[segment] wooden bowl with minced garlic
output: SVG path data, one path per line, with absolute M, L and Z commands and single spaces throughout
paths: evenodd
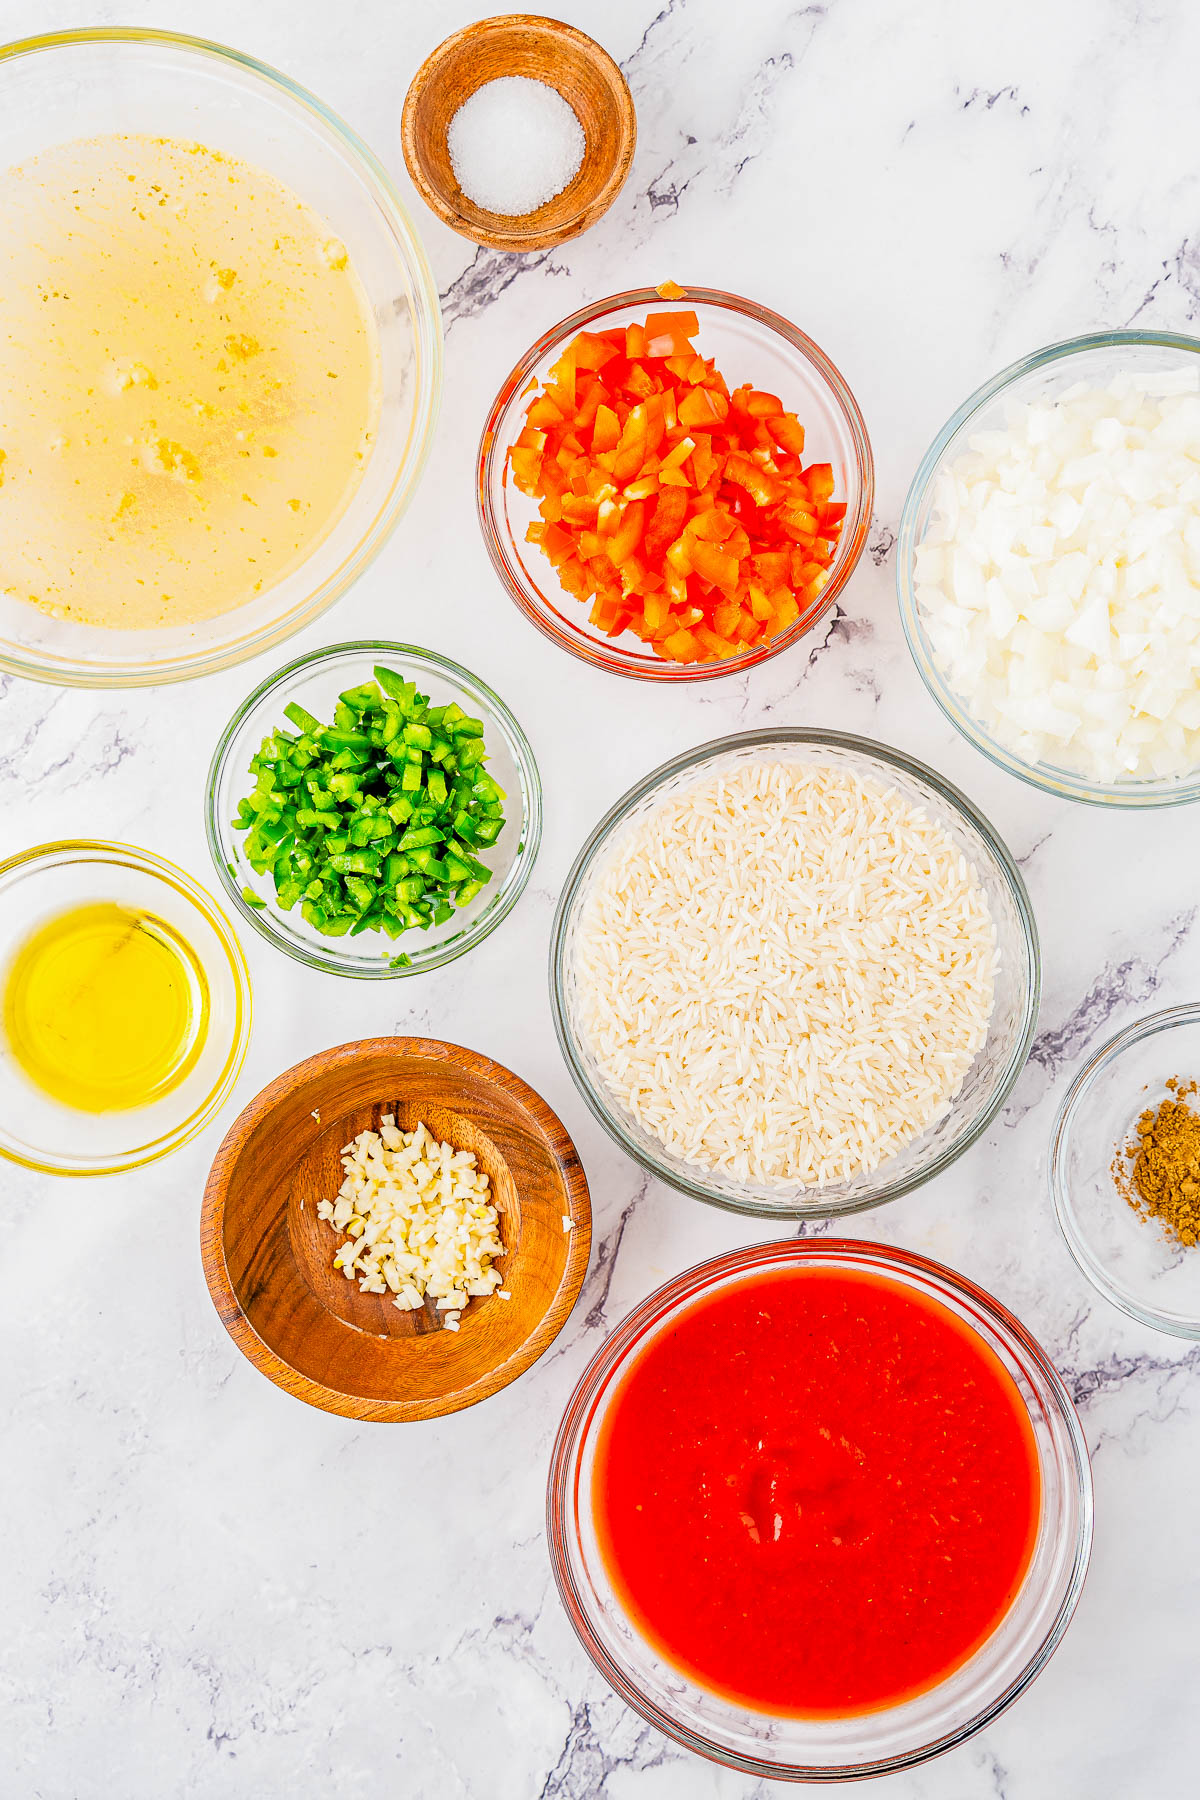
M 536 1360 L 561 1330 L 580 1291 L 590 1252 L 591 1222 L 587 1181 L 570 1137 L 552 1109 L 517 1075 L 483 1055 L 437 1039 L 386 1037 L 348 1043 L 312 1056 L 277 1077 L 237 1117 L 215 1156 L 202 1203 L 202 1258 L 207 1285 L 223 1324 L 247 1358 L 282 1389 L 323 1410 L 367 1421 L 394 1422 L 425 1419 L 460 1410 L 504 1388 Z M 422 1121 L 436 1140 L 472 1153 L 488 1181 L 504 1255 L 494 1258 L 504 1291 L 470 1298 L 450 1330 L 429 1295 L 416 1310 L 400 1310 L 392 1293 L 366 1292 L 333 1264 L 345 1235 L 317 1214 L 320 1201 L 335 1199 L 343 1180 L 342 1152 L 362 1131 L 377 1132 L 386 1117 L 407 1133 Z

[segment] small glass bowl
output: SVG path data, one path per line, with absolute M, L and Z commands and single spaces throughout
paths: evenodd
M 975 433 L 1002 427 L 1009 404 L 1055 399 L 1078 382 L 1104 386 L 1120 373 L 1158 374 L 1195 366 L 1200 340 L 1175 334 L 1140 331 L 1120 331 L 1082 336 L 1040 349 L 1003 370 L 969 397 L 938 434 L 919 466 L 904 504 L 897 547 L 896 574 L 900 614 L 909 650 L 928 691 L 955 728 L 993 763 L 1045 792 L 1081 802 L 1135 808 L 1181 804 L 1200 798 L 1200 769 L 1179 777 L 1095 783 L 1068 766 L 1023 760 L 972 716 L 965 701 L 951 690 L 936 661 L 915 592 L 914 559 L 930 525 L 938 480 L 944 469 L 964 452 Z
M 378 979 L 417 974 L 456 959 L 479 943 L 508 915 L 524 890 L 537 855 L 541 832 L 541 786 L 533 751 L 512 713 L 490 688 L 459 665 L 431 651 L 396 642 L 363 640 L 329 646 L 297 659 L 269 676 L 249 695 L 220 736 L 208 775 L 205 830 L 218 877 L 238 914 L 268 942 L 310 967 L 343 976 Z M 493 871 L 493 879 L 470 904 L 442 926 L 410 931 L 393 940 L 377 930 L 343 938 L 324 937 L 301 918 L 299 906 L 286 913 L 277 906 L 271 877 L 256 875 L 243 855 L 245 833 L 232 827 L 237 803 L 254 786 L 248 767 L 263 738 L 280 725 L 287 729 L 284 707 L 296 701 L 324 721 L 331 720 L 338 693 L 371 680 L 377 663 L 396 668 L 440 706 L 454 701 L 483 722 L 488 769 L 505 792 L 506 825 L 494 847 L 478 855 Z M 263 907 L 249 905 L 242 892 L 245 886 L 262 898 Z M 392 966 L 402 954 L 411 960 L 404 966 Z
M 621 675 L 669 683 L 705 680 L 749 669 L 789 648 L 829 612 L 854 570 L 865 547 L 874 498 L 874 464 L 860 408 L 838 370 L 816 344 L 783 317 L 747 299 L 715 290 L 690 287 L 681 301 L 664 301 L 654 289 L 631 290 L 586 306 L 541 335 L 501 386 L 485 423 L 478 454 L 478 515 L 491 561 L 521 611 L 551 640 L 591 664 Z M 630 632 L 611 639 L 589 623 L 587 607 L 562 589 L 551 563 L 525 537 L 526 527 L 540 517 L 534 503 L 510 482 L 507 453 L 522 428 L 530 381 L 543 381 L 567 344 L 581 330 L 600 331 L 644 319 L 646 313 L 677 307 L 696 311 L 699 322 L 698 348 L 715 362 L 732 387 L 747 381 L 778 395 L 786 409 L 796 412 L 806 432 L 806 459 L 832 463 L 836 498 L 848 506 L 828 580 L 814 604 L 785 632 L 746 653 L 715 662 L 682 664 L 664 661 Z
M 1077 1265 L 1102 1295 L 1140 1323 L 1183 1338 L 1200 1340 L 1200 1245 L 1183 1247 L 1154 1219 L 1141 1216 L 1117 1188 L 1112 1165 L 1126 1171 L 1125 1146 L 1135 1138 L 1139 1115 L 1168 1098 L 1167 1079 L 1200 1080 L 1200 1003 L 1162 1010 L 1124 1029 L 1097 1051 L 1079 1072 L 1060 1106 L 1051 1138 L 1049 1181 L 1060 1227 Z
M 661 1180 L 687 1194 L 735 1212 L 780 1219 L 838 1216 L 874 1207 L 906 1193 L 945 1169 L 985 1131 L 1003 1104 L 1026 1061 L 1036 1021 L 1040 990 L 1040 961 L 1036 927 L 1027 892 L 1013 858 L 988 821 L 944 777 L 902 752 L 859 737 L 811 729 L 779 728 L 735 735 L 698 746 L 656 769 L 616 802 L 587 839 L 566 880 L 555 917 L 550 946 L 551 1003 L 558 1040 L 573 1078 L 592 1113 L 624 1150 Z M 703 778 L 763 759 L 826 763 L 884 783 L 921 808 L 949 834 L 978 872 L 996 928 L 1000 962 L 988 1036 L 945 1116 L 874 1171 L 818 1188 L 789 1185 L 756 1185 L 682 1160 L 645 1129 L 610 1092 L 588 1043 L 580 1017 L 580 995 L 573 965 L 574 942 L 592 887 L 616 842 L 670 793 L 693 787 Z
M 254 600 L 200 624 L 139 630 L 111 630 L 50 617 L 22 600 L 0 597 L 0 670 L 61 685 L 107 688 L 155 684 L 207 674 L 269 649 L 315 619 L 361 574 L 384 543 L 415 490 L 431 445 L 441 388 L 442 337 L 437 292 L 423 249 L 390 177 L 369 150 L 335 114 L 285 75 L 232 50 L 176 33 L 106 27 L 33 37 L 0 49 L 0 171 L 58 143 L 112 133 L 193 139 L 272 173 L 324 217 L 345 244 L 376 321 L 383 403 L 366 472 L 342 514 L 301 565 Z
M 50 843 L 26 850 L 0 863 L 0 978 L 31 934 L 56 916 L 91 902 L 110 902 L 158 917 L 177 932 L 195 954 L 208 984 L 208 1028 L 195 1062 L 180 1085 L 146 1107 L 101 1113 L 76 1111 L 45 1095 L 22 1071 L 5 1039 L 0 1038 L 0 1154 L 29 1169 L 75 1177 L 114 1174 L 155 1162 L 194 1138 L 221 1108 L 233 1089 L 245 1057 L 251 1030 L 251 989 L 244 955 L 230 924 L 206 891 L 187 874 L 151 852 L 118 843 L 81 840 Z
M 622 1699 L 658 1730 L 699 1755 L 766 1779 L 829 1781 L 874 1776 L 918 1764 L 956 1746 L 989 1723 L 1028 1687 L 1061 1642 L 1083 1587 L 1092 1539 L 1092 1483 L 1087 1448 L 1073 1404 L 1050 1360 L 1021 1324 L 987 1292 L 939 1263 L 906 1251 L 849 1240 L 790 1240 L 726 1254 L 690 1269 L 649 1296 L 606 1339 L 583 1374 L 564 1413 L 552 1457 L 547 1496 L 547 1535 L 553 1572 L 568 1617 L 590 1658 Z M 699 1686 L 661 1657 L 626 1616 L 601 1556 L 590 1499 L 597 1444 L 605 1414 L 630 1364 L 650 1341 L 700 1298 L 766 1270 L 802 1265 L 861 1270 L 883 1275 L 941 1303 L 973 1329 L 1004 1365 L 1026 1405 L 1037 1448 L 1042 1484 L 1041 1518 L 1031 1566 L 1010 1610 L 989 1640 L 939 1687 L 899 1706 L 844 1719 L 795 1718 L 756 1713 Z

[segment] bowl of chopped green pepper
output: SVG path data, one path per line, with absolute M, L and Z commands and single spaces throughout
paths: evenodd
M 541 792 L 537 765 L 524 732 L 497 694 L 461 666 L 431 651 L 400 643 L 363 641 L 331 646 L 291 662 L 264 681 L 243 703 L 220 737 L 209 773 L 206 828 L 217 873 L 235 908 L 263 937 L 308 966 L 341 975 L 378 979 L 415 973 L 446 963 L 472 948 L 509 914 L 527 883 L 541 838 Z

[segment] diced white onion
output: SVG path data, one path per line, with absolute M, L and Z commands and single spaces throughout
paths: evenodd
M 914 556 L 916 599 L 938 667 L 976 721 L 1025 760 L 1055 764 L 1099 783 L 1184 776 L 1200 766 L 1200 370 L 1118 375 L 1105 389 L 1079 382 L 1053 400 L 1009 404 L 1004 428 L 977 432 L 937 481 L 930 527 Z

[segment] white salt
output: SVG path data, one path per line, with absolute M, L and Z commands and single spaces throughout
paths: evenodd
M 447 143 L 454 174 L 465 194 L 480 208 L 504 216 L 520 216 L 533 212 L 563 190 L 575 176 L 582 162 L 585 146 L 584 132 L 572 107 L 553 86 L 528 77 L 503 77 L 481 85 L 460 107 L 449 124 Z

